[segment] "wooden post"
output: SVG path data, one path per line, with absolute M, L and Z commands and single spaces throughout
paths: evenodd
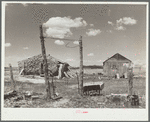
M 133 91 L 132 92 L 133 88 L 133 68 L 129 68 L 128 72 L 129 70 L 129 82 L 128 91 L 128 95 L 132 95 Z
M 11 64 L 9 64 L 10 69 L 10 73 L 11 85 L 14 92 L 15 90 L 15 82 L 13 78 L 13 73 Z
M 76 72 L 77 79 L 78 85 L 78 94 L 79 92 L 79 84 L 78 73 Z
M 141 74 L 141 65 L 139 68 L 139 77 Z
M 51 97 L 50 87 L 51 87 L 49 82 L 48 79 L 48 68 L 46 56 L 45 46 L 44 42 L 43 31 L 42 25 L 40 25 L 40 36 L 41 42 L 42 54 L 44 61 L 44 65 L 45 71 L 44 72 L 45 76 L 44 74 L 45 80 L 46 89 L 47 95 L 47 99 L 50 99 Z
M 54 98 L 56 94 L 55 91 L 55 86 L 53 80 L 53 75 L 52 77 L 52 81 L 53 93 Z
M 40 75 L 43 74 L 43 63 L 40 63 Z
M 23 77 L 25 74 L 25 62 L 23 62 L 23 67 L 24 71 L 23 72 Z
M 79 92 L 82 97 L 83 93 L 83 53 L 82 40 L 82 36 L 80 36 L 79 43 L 80 59 L 80 69 L 79 82 L 79 91 L 81 92 Z
M 34 72 L 33 70 L 33 78 L 35 78 L 35 73 L 36 75 L 35 70 L 35 62 L 33 62 L 34 67 L 33 68 Z M 35 58 L 35 57 L 34 56 L 34 58 Z M 33 60 L 34 60 L 34 59 L 33 58 Z

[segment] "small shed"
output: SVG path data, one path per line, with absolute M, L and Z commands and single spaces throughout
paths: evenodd
M 105 76 L 110 76 L 112 77 L 116 75 L 117 74 L 119 74 L 120 77 L 123 77 L 126 73 L 127 75 L 128 69 L 128 67 L 131 65 L 132 61 L 130 60 L 118 53 L 116 53 L 116 54 L 109 58 L 103 62 L 103 71 Z
M 37 75 L 44 74 L 44 61 L 42 55 L 43 54 L 39 54 L 39 55 L 34 56 L 18 62 L 18 64 L 19 72 L 24 71 L 22 72 L 26 75 Z M 47 55 L 47 61 L 48 67 L 48 71 L 53 71 L 51 72 L 55 75 L 58 75 L 58 71 L 59 65 L 57 64 L 63 64 L 63 65 L 67 71 L 69 69 L 67 69 L 69 65 L 69 64 L 65 62 L 59 60 L 51 56 L 49 55 L 51 54 Z

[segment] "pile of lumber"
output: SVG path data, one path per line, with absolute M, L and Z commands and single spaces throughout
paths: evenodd
M 111 103 L 120 104 L 123 102 L 124 103 L 128 102 L 128 94 L 115 94 L 111 93 L 111 95 L 106 95 L 106 101 L 104 102 L 109 103 L 113 104 Z

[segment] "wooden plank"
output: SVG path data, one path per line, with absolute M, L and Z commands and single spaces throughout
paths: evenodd
M 128 84 L 129 82 L 128 87 L 128 94 L 131 95 L 133 94 L 133 68 L 129 68 L 128 75 L 129 80 Z
M 11 85 L 14 92 L 15 89 L 15 82 L 13 78 L 13 73 L 11 64 L 9 64 L 10 69 L 10 73 Z
M 104 88 L 104 83 L 102 82 L 91 82 L 89 83 L 84 83 L 84 86 L 88 86 L 99 85 L 101 90 Z
M 20 75 L 22 75 L 24 70 L 25 69 L 22 69 L 19 74 Z
M 51 98 L 54 100 L 58 100 L 62 98 L 64 98 L 60 96 L 58 97 Z

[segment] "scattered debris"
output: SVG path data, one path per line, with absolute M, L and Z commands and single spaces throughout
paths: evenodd
M 127 97 L 129 95 L 127 94 L 115 94 L 111 93 L 111 96 L 123 96 Z
M 51 99 L 55 100 L 58 100 L 62 98 L 64 98 L 60 96 L 58 97 L 54 97 Z
M 131 105 L 134 106 L 138 106 L 139 104 L 139 99 L 138 95 L 132 95 L 127 97 L 130 97 L 131 101 Z
M 32 92 L 32 95 L 43 95 L 43 93 Z
M 126 103 L 128 100 L 128 94 L 115 94 L 111 93 L 111 95 L 106 95 L 106 100 L 104 101 L 108 104 L 111 104 L 112 103 L 116 105 L 121 105 L 119 104 Z
M 17 92 L 15 91 L 11 91 L 5 94 L 4 95 L 4 99 L 8 99 L 12 97 L 17 96 Z
M 14 103 L 16 101 L 23 100 L 25 98 L 22 96 L 18 96 L 14 99 Z
M 15 105 L 14 108 L 20 108 L 20 106 L 19 105 Z
M 103 103 L 101 102 L 96 103 L 99 105 L 105 105 L 104 101 Z
M 39 96 L 32 96 L 32 98 L 31 96 L 32 100 L 39 99 Z

